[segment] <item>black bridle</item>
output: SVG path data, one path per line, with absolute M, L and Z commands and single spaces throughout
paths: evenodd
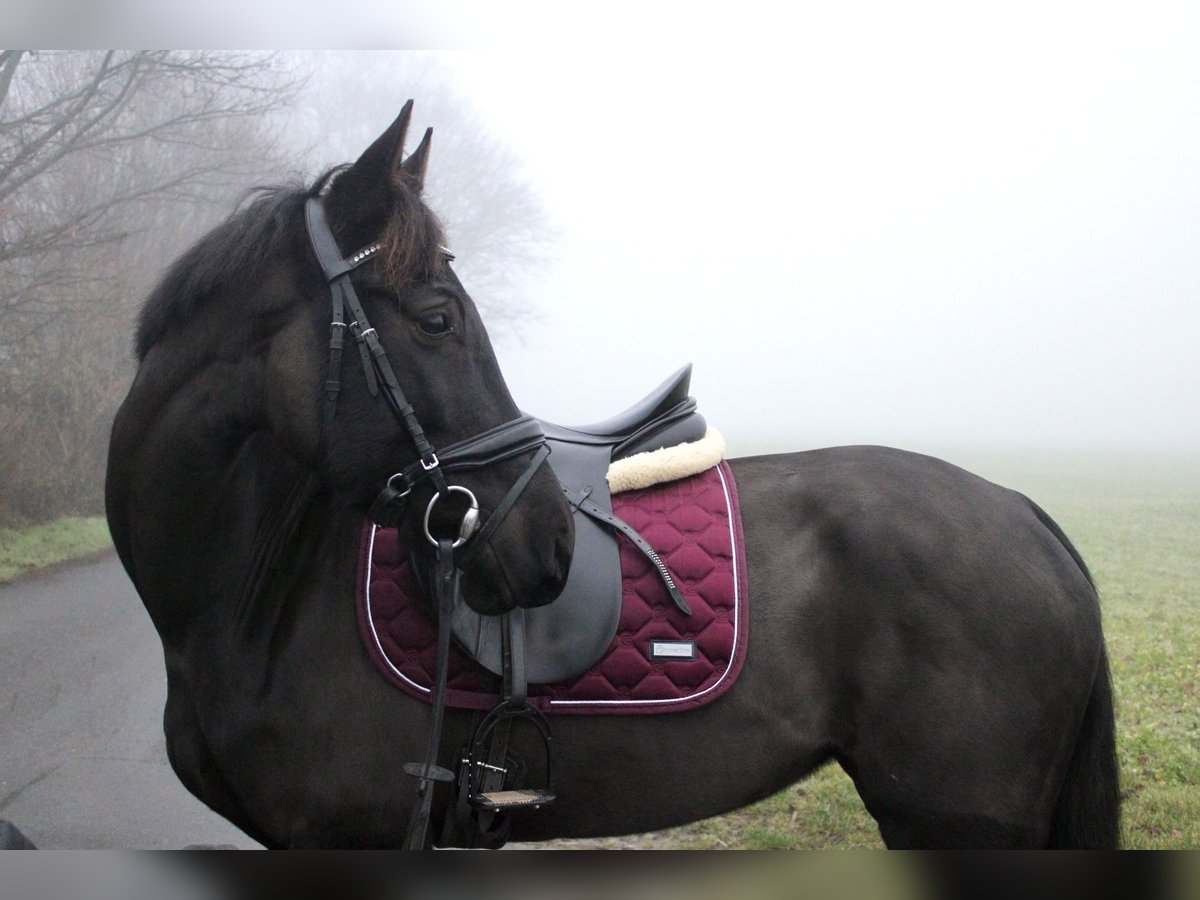
M 428 440 L 389 363 L 386 352 L 357 297 L 350 276 L 354 269 L 373 257 L 382 247 L 377 242 L 343 258 L 328 224 L 320 197 L 306 200 L 305 215 L 310 242 L 332 293 L 332 313 L 323 435 L 334 427 L 337 403 L 341 388 L 341 367 L 346 329 L 354 334 L 370 394 L 377 397 L 381 388 L 387 405 L 405 428 L 416 450 L 418 459 L 390 477 L 370 507 L 368 516 L 380 526 L 395 526 L 405 513 L 409 496 L 416 486 L 428 480 L 435 490 L 424 515 L 424 533 L 436 550 L 436 567 L 430 582 L 439 620 L 438 659 L 433 702 L 433 720 L 424 762 L 406 764 L 405 771 L 418 779 L 417 799 L 409 823 L 407 845 L 411 850 L 425 847 L 435 781 L 455 781 L 455 775 L 437 764 L 444 713 L 453 610 L 460 601 L 461 572 L 472 564 L 550 453 L 540 422 L 525 415 L 437 451 Z M 527 453 L 533 454 L 529 463 L 481 527 L 477 502 L 470 489 L 447 483 L 446 473 L 485 467 Z M 437 538 L 429 531 L 430 514 L 439 498 L 456 492 L 466 495 L 470 505 L 455 535 Z
M 460 569 L 476 557 L 479 545 L 485 543 L 550 452 L 539 421 L 525 415 L 437 451 L 429 441 L 399 383 L 382 344 L 358 298 L 350 276 L 355 269 L 372 258 L 382 247 L 378 242 L 367 246 L 344 258 L 329 227 L 321 198 L 313 197 L 306 200 L 305 215 L 310 242 L 331 290 L 332 304 L 324 429 L 333 429 L 341 383 L 341 368 L 346 330 L 354 336 L 371 396 L 382 394 L 388 406 L 404 427 L 417 453 L 417 460 L 391 476 L 371 505 L 369 515 L 379 526 L 395 526 L 405 511 L 407 499 L 416 486 L 428 480 L 436 490 L 431 504 L 454 489 L 468 494 L 474 507 L 474 497 L 467 489 L 447 484 L 446 472 L 478 469 L 530 452 L 534 454 L 525 472 L 519 477 L 475 537 L 475 546 L 460 557 Z M 458 548 L 473 536 L 460 530 Z M 437 539 L 427 533 L 428 539 L 436 545 Z

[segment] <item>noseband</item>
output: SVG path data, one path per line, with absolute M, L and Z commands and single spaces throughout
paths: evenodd
M 439 498 L 452 492 L 465 494 L 470 508 L 453 540 L 456 550 L 473 537 L 474 544 L 459 555 L 459 568 L 464 568 L 478 556 L 479 549 L 493 533 L 549 454 L 540 422 L 525 415 L 437 451 L 429 441 L 399 383 L 384 348 L 356 294 L 350 275 L 356 268 L 371 259 L 382 247 L 376 242 L 344 258 L 329 227 L 321 198 L 313 197 L 306 201 L 305 214 L 309 240 L 331 290 L 332 306 L 324 429 L 332 430 L 341 386 L 341 366 L 346 330 L 354 336 L 371 396 L 378 396 L 381 390 L 388 406 L 406 430 L 417 452 L 418 460 L 392 475 L 371 505 L 368 516 L 380 526 L 394 527 L 405 512 L 407 498 L 415 487 L 428 480 L 436 491 L 426 511 L 426 538 L 437 547 L 439 542 L 428 529 L 429 514 Z M 480 529 L 477 502 L 469 489 L 447 483 L 447 472 L 482 468 L 530 452 L 534 454 L 528 466 Z

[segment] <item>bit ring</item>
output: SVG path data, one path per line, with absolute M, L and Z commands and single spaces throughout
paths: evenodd
M 466 543 L 479 527 L 479 506 L 476 496 L 468 489 L 458 485 L 451 485 L 447 488 L 448 493 L 458 492 L 465 495 L 469 503 L 469 507 L 465 513 L 459 528 L 459 533 L 452 544 L 452 549 L 456 549 Z M 442 496 L 441 492 L 437 492 L 431 497 L 424 516 L 424 532 L 427 539 L 433 546 L 438 547 L 438 541 L 432 535 L 430 531 L 430 519 L 432 511 L 438 499 Z

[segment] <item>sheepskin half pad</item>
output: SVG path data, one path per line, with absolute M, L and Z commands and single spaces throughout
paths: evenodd
M 613 497 L 614 512 L 636 528 L 665 560 L 693 610 L 689 618 L 676 609 L 648 561 L 623 536 L 619 537 L 623 588 L 623 606 L 618 631 L 606 655 L 591 670 L 568 682 L 529 686 L 530 703 L 551 714 L 651 714 L 695 709 L 717 698 L 731 686 L 743 667 L 747 643 L 748 611 L 742 529 L 735 482 L 726 462 L 705 472 L 653 488 L 625 492 Z M 406 552 L 394 529 L 379 529 L 367 523 L 360 554 L 357 599 L 361 635 L 376 666 L 385 678 L 411 696 L 430 701 L 436 663 L 436 623 L 412 573 Z M 454 708 L 482 710 L 499 703 L 499 680 L 454 647 L 451 656 L 447 703 Z

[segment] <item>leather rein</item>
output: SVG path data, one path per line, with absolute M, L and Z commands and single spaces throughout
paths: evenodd
M 454 781 L 454 774 L 436 764 L 443 723 L 452 613 L 460 598 L 460 574 L 471 565 L 551 452 L 539 421 L 525 415 L 437 451 L 430 443 L 401 387 L 375 329 L 371 326 L 351 281 L 351 273 L 374 256 L 382 247 L 375 242 L 344 258 L 328 225 L 322 200 L 312 196 L 305 203 L 305 219 L 310 242 L 331 292 L 332 305 L 324 430 L 333 429 L 341 383 L 341 367 L 347 329 L 355 338 L 369 390 L 374 398 L 382 391 L 385 402 L 406 430 L 416 450 L 418 459 L 390 477 L 370 507 L 368 516 L 381 527 L 394 527 L 405 514 L 409 495 L 417 485 L 429 481 L 435 491 L 425 511 L 424 534 L 436 551 L 436 571 L 430 580 L 439 623 L 439 651 L 433 703 L 433 719 L 425 761 L 405 765 L 405 772 L 418 778 L 418 792 L 409 825 L 407 844 L 410 849 L 424 848 L 435 781 Z M 448 483 L 446 473 L 485 467 L 527 453 L 533 454 L 529 464 L 481 526 L 477 499 L 468 488 Z M 430 532 L 430 514 L 439 499 L 452 493 L 464 494 L 469 504 L 456 535 L 436 537 Z

